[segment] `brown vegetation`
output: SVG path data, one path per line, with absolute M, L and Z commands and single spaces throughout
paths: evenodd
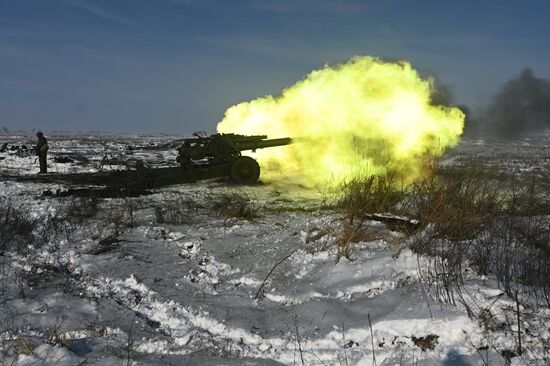
M 397 185 L 389 177 L 371 177 L 346 183 L 342 187 L 342 195 L 337 206 L 343 221 L 343 230 L 337 241 L 337 260 L 343 256 L 349 257 L 354 243 L 368 239 L 366 221 L 376 213 L 387 213 L 417 220 L 419 224 L 411 244 L 413 251 L 433 257 L 432 267 L 423 269 L 429 289 L 437 299 L 455 304 L 455 290 L 462 285 L 464 272 L 468 266 L 478 273 L 494 275 L 504 291 L 515 299 L 521 293 L 523 301 L 529 300 L 550 305 L 550 210 L 545 203 L 544 190 L 533 177 L 504 179 L 492 170 L 482 166 L 473 167 L 445 169 L 438 167 L 432 176 L 406 187 Z

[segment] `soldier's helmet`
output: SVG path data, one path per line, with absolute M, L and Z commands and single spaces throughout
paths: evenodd
M 41 137 L 43 137 L 43 133 L 39 131 L 39 132 L 36 133 L 36 136 L 40 138 Z

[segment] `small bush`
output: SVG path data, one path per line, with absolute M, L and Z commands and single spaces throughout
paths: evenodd
M 0 251 L 11 249 L 21 249 L 28 244 L 34 239 L 33 230 L 35 226 L 35 222 L 25 210 L 22 206 L 17 206 L 10 200 L 2 199 L 0 202 Z
M 237 193 L 231 193 L 227 194 L 222 194 L 216 197 L 212 207 L 223 216 L 230 218 L 239 218 L 249 220 L 251 220 L 258 217 L 259 208 L 253 204 L 249 198 Z
M 474 244 L 478 257 L 472 257 L 472 263 L 485 272 L 494 274 L 500 286 L 509 296 L 514 297 L 519 293 L 524 295 L 524 300 L 528 297 L 537 305 L 541 304 L 550 305 L 550 219 L 546 216 L 506 216 L 495 222 L 485 236 L 478 239 Z M 480 254 L 480 248 L 484 248 L 484 252 Z
M 70 241 L 70 235 L 73 228 L 70 222 L 71 218 L 66 212 L 61 211 L 57 211 L 53 213 L 49 213 L 45 216 L 36 221 L 35 234 L 38 239 L 43 243 L 45 243 L 49 241 L 53 238 L 60 234 L 64 234 L 68 241 Z
M 72 199 L 67 207 L 66 216 L 72 220 L 76 222 L 82 222 L 88 219 L 95 217 L 98 213 L 100 209 L 100 200 L 95 196 L 87 196 L 83 197 L 76 197 Z
M 154 211 L 156 222 L 160 224 L 181 225 L 192 221 L 193 215 L 196 211 L 202 207 L 194 201 L 181 194 L 179 194 L 174 197 L 168 196 L 163 197 L 163 202 L 161 206 L 155 206 Z
M 503 187 L 499 182 L 494 180 L 476 167 L 471 169 L 463 169 L 462 173 L 449 177 L 434 176 L 414 184 L 409 200 L 408 205 L 412 215 L 419 219 L 423 226 L 432 225 L 431 235 L 438 238 L 453 240 L 467 240 L 476 237 L 495 216 L 504 209 L 503 194 Z
M 397 204 L 405 198 L 407 194 L 405 189 L 396 185 L 391 176 L 366 176 L 368 177 L 359 178 L 343 183 L 340 187 L 342 194 L 336 205 L 338 210 L 343 213 L 348 220 L 353 221 L 357 219 L 362 220 L 367 213 L 375 213 L 388 212 L 395 208 Z
M 136 214 L 139 209 L 139 201 L 129 197 L 114 199 L 109 206 L 105 215 L 100 219 L 107 225 L 113 225 L 115 234 L 118 235 L 127 228 L 133 228 L 137 226 L 137 216 Z M 104 234 L 99 234 L 98 237 L 102 236 Z
M 373 231 L 363 226 L 364 222 L 368 219 L 368 214 L 379 213 L 386 213 L 396 209 L 398 205 L 407 195 L 406 190 L 394 183 L 392 175 L 384 176 L 368 176 L 359 178 L 343 183 L 340 188 L 342 193 L 336 204 L 336 209 L 341 213 L 343 220 L 343 227 L 342 234 L 336 238 L 335 243 L 337 246 L 337 262 L 343 257 L 350 258 L 353 244 L 362 241 L 373 240 L 378 238 Z

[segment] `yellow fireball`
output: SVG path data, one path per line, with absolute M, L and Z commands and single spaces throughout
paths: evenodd
M 304 79 L 284 90 L 279 97 L 267 96 L 230 107 L 217 127 L 218 131 L 224 133 L 255 134 L 266 135 L 270 138 L 289 137 L 303 137 L 304 141 L 293 145 L 259 150 L 254 156 L 262 166 L 262 179 L 270 181 L 293 179 L 302 184 L 315 185 L 331 185 L 365 174 L 387 174 L 388 170 L 399 174 L 403 181 L 411 182 L 421 175 L 425 167 L 427 157 L 436 157 L 442 154 L 446 148 L 457 143 L 463 130 L 464 115 L 459 109 L 433 105 L 430 98 L 433 85 L 432 80 L 421 79 L 417 71 L 407 62 L 386 62 L 373 57 L 355 57 L 344 63 L 333 67 L 328 66 L 312 72 Z

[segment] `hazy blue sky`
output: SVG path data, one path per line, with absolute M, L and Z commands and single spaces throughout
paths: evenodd
M 442 82 L 452 88 L 458 102 L 473 105 L 487 101 L 505 81 L 518 75 L 523 67 L 532 67 L 538 77 L 550 78 L 550 0 L 469 0 L 453 1 L 431 0 L 23 0 L 0 0 L 0 125 L 13 129 L 134 131 L 139 132 L 191 132 L 195 130 L 212 131 L 229 105 L 268 94 L 276 94 L 324 63 L 336 63 L 357 54 L 410 60 L 421 72 L 437 74 Z

